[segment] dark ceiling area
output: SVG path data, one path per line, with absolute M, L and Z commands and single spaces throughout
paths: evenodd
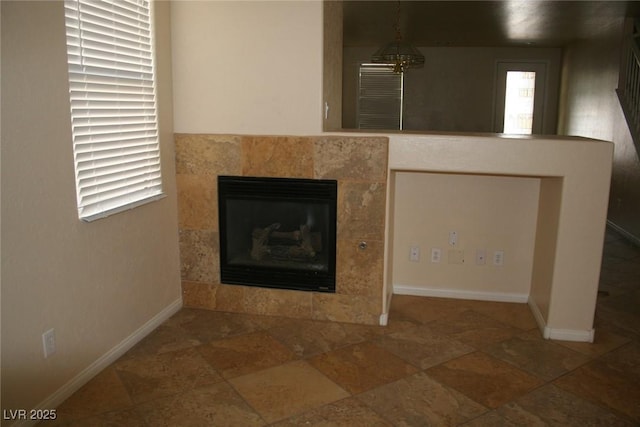
M 640 1 L 566 1 L 534 0 L 506 0 L 497 1 L 344 1 L 344 46 L 366 46 L 383 44 L 395 38 L 395 29 L 399 9 L 401 33 L 404 39 L 417 46 L 511 46 L 560 47 L 577 40 L 591 38 L 609 25 L 625 17 L 640 17 Z

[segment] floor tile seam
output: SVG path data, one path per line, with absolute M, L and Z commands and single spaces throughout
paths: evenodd
M 184 390 L 168 395 L 159 397 L 141 402 L 135 404 L 133 408 L 136 412 L 144 424 L 144 427 L 156 427 L 148 424 L 144 416 L 144 411 L 140 408 L 144 405 L 149 405 L 162 400 L 172 399 L 169 405 L 164 405 L 173 408 L 177 399 L 190 393 L 196 392 L 200 389 L 205 389 L 212 386 L 220 384 L 224 382 L 251 410 L 260 417 L 261 420 L 266 423 L 266 421 L 258 411 L 253 408 L 235 388 L 227 381 L 221 377 L 221 381 L 211 384 L 207 384 Z
M 577 394 L 571 390 L 565 388 L 558 384 L 553 384 L 560 379 L 554 380 L 551 384 L 564 392 L 570 394 L 575 398 L 589 403 L 594 405 L 605 411 L 625 420 L 629 421 L 633 423 L 638 423 L 640 420 L 635 420 L 627 414 L 621 412 L 615 408 L 608 406 L 604 402 L 594 399 L 589 396 Z
M 452 385 L 447 384 L 434 377 L 427 372 L 425 372 L 433 367 L 421 370 L 421 371 L 400 379 L 397 381 L 406 380 L 408 377 L 417 375 L 421 373 L 425 375 L 432 381 L 438 384 L 443 388 L 448 390 L 452 390 L 470 400 L 486 410 L 483 414 L 484 414 L 498 408 L 491 408 L 476 400 L 463 391 Z M 470 421 L 469 419 L 464 422 Z M 504 404 L 509 403 L 508 401 Z M 438 364 L 434 366 L 439 366 Z
M 140 405 L 160 399 L 164 399 L 182 394 L 223 382 L 225 379 L 219 371 L 198 351 L 198 354 L 204 363 L 211 368 L 216 375 L 220 378 L 216 382 L 200 385 L 196 385 L 200 377 L 196 375 L 187 386 L 176 392 L 167 394 L 159 397 L 137 402 L 130 389 L 122 379 L 120 371 L 114 367 L 114 370 L 118 378 L 132 403 L 132 407 L 136 407 Z M 173 373 L 168 376 L 172 379 L 181 377 L 181 373 Z M 180 351 L 179 349 L 174 351 Z
M 315 366 L 315 365 L 310 362 L 306 360 L 301 360 L 304 362 L 311 368 L 327 379 L 328 381 L 347 393 L 349 397 L 353 397 L 354 394 L 346 388 L 341 385 L 331 378 L 326 374 Z
M 394 420 L 389 418 L 386 414 L 379 410 L 379 408 L 368 405 L 365 400 L 359 396 L 376 388 L 370 390 L 364 391 L 352 396 L 351 398 L 355 399 L 367 408 L 373 411 L 373 412 L 391 425 L 396 427 L 397 423 Z M 379 387 L 383 387 L 387 385 L 382 385 Z M 401 380 L 396 380 L 399 381 Z M 391 384 L 393 383 L 388 383 Z
M 480 405 L 491 410 L 498 409 L 494 408 L 488 407 L 467 394 L 462 390 L 460 390 L 454 386 L 443 383 L 432 376 L 427 371 L 433 368 L 475 353 L 482 353 L 493 359 L 507 364 L 524 373 L 532 376 L 540 380 L 540 384 L 532 388 L 521 394 L 518 394 L 506 401 L 502 403 L 499 407 L 512 402 L 519 398 L 547 385 L 552 383 L 552 381 L 548 381 L 535 374 L 530 373 L 527 371 L 512 364 L 495 357 L 481 350 L 477 350 L 474 352 L 465 354 L 429 368 L 425 369 L 424 372 L 427 376 L 445 387 L 453 389 Z
M 542 342 L 553 347 L 560 349 L 564 351 L 568 351 L 575 356 L 588 358 L 575 367 L 566 370 L 571 371 L 577 369 L 582 366 L 596 359 L 603 355 L 596 355 L 584 353 L 574 349 L 569 346 L 565 345 L 561 342 L 549 339 L 545 339 L 540 335 Z M 485 349 L 480 350 L 486 352 L 486 350 L 496 344 L 504 343 L 506 341 L 500 341 L 484 348 Z M 518 334 L 513 337 L 517 337 L 522 334 Z M 608 350 L 607 352 L 612 351 Z M 512 338 L 506 339 L 508 340 Z
M 353 394 L 339 384 L 334 381 L 325 374 L 310 363 L 304 360 L 300 359 L 299 360 L 286 362 L 246 374 L 224 380 L 232 389 L 252 411 L 256 413 L 264 423 L 264 427 L 275 425 L 290 418 L 296 417 L 308 412 L 341 400 L 352 398 Z M 259 411 L 252 405 L 245 398 L 233 384 L 231 380 L 247 375 L 252 375 L 262 371 L 270 369 L 291 363 L 297 362 L 300 361 L 305 362 L 307 366 L 315 371 L 325 378 L 329 382 L 337 387 L 348 395 L 347 397 L 334 401 L 294 414 L 292 414 L 286 418 L 269 423 Z
M 633 344 L 634 340 L 630 338 L 626 337 L 621 337 L 628 341 L 622 343 L 615 347 L 610 348 L 606 350 L 601 353 L 596 354 L 592 356 L 578 351 L 579 353 L 591 358 L 590 362 L 596 361 L 616 351 L 620 350 L 630 344 Z M 587 363 L 580 365 L 583 366 Z M 558 344 L 561 345 L 563 344 Z M 570 347 L 565 347 L 568 348 Z
M 132 394 L 122 377 L 120 372 L 117 368 L 116 365 L 118 361 L 118 359 L 109 366 L 112 367 L 115 374 L 122 387 L 125 391 L 127 394 L 127 398 L 128 396 L 130 404 L 129 408 L 134 407 L 139 403 L 136 403 Z M 109 367 L 105 368 L 108 369 Z
M 551 383 L 558 378 L 567 374 L 590 362 L 588 361 L 575 368 L 573 368 L 551 379 L 548 379 L 533 371 L 524 367 L 518 365 L 513 362 L 493 355 L 484 350 L 478 350 L 483 354 L 499 361 L 506 363 L 519 370 L 523 372 L 533 376 L 540 380 L 545 384 Z
M 500 325 L 510 329 L 514 329 L 519 331 L 518 333 L 524 332 L 528 332 L 533 329 L 537 329 L 537 325 L 529 329 L 525 330 L 514 325 L 511 325 L 490 315 L 482 313 L 483 312 L 478 311 L 475 309 L 471 308 L 470 311 L 472 311 L 477 314 L 491 320 L 499 323 Z
M 620 370 L 611 365 L 617 364 L 613 361 L 602 360 L 607 357 L 611 357 L 611 354 L 615 352 L 624 350 L 625 347 L 631 347 L 640 343 L 634 341 L 629 339 L 629 342 L 623 344 L 601 355 L 598 360 L 614 370 L 618 371 Z M 640 361 L 638 361 L 638 365 L 640 368 Z M 625 371 L 627 370 L 622 370 Z
M 269 424 L 267 421 L 259 411 L 248 401 L 245 398 L 236 388 L 230 380 L 231 379 L 223 379 L 223 380 L 232 391 L 240 398 L 242 402 L 256 414 L 260 417 L 260 419 L 264 424 L 265 427 Z M 233 378 L 237 378 L 239 377 L 235 377 Z
M 370 338 L 360 337 L 363 338 L 359 341 L 347 343 L 333 347 L 327 350 L 322 351 L 318 353 L 314 353 L 306 355 L 298 355 L 295 351 L 291 349 L 289 344 L 277 336 L 272 334 L 268 331 L 266 331 L 269 335 L 292 352 L 296 355 L 298 359 L 307 360 L 317 356 L 341 349 L 352 345 L 361 344 L 371 340 Z

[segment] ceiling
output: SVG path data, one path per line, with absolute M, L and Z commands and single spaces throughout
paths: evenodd
M 592 37 L 611 23 L 625 16 L 640 16 L 640 1 L 561 1 L 539 0 L 468 1 L 370 1 L 344 0 L 344 46 L 364 46 L 384 44 L 394 38 L 398 7 L 400 11 L 400 28 L 404 39 L 417 46 L 518 46 L 561 47 L 573 41 Z

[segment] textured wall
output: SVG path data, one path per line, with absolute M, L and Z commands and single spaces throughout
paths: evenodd
M 159 118 L 164 190 L 167 195 L 164 199 L 90 223 L 78 220 L 74 179 L 63 1 L 28 2 L 10 1 L 0 3 L 2 22 L 2 386 L 2 409 L 29 409 L 41 404 L 55 407 L 79 382 L 78 376 L 104 363 L 106 355 L 126 343 L 136 331 L 168 307 L 179 306 L 180 294 L 177 229 L 177 207 L 174 169 L 169 18 L 169 2 L 156 2 Z M 57 352 L 44 360 L 41 333 L 55 327 Z
M 349 137 L 327 136 L 315 137 L 273 136 L 207 135 L 178 134 L 175 139 L 180 231 L 181 271 L 185 306 L 205 308 L 214 310 L 329 320 L 368 324 L 378 324 L 382 309 L 384 237 L 388 147 L 387 137 Z M 338 181 L 338 222 L 337 227 L 336 294 L 330 294 L 221 284 L 219 276 L 219 241 L 217 207 L 217 175 L 334 179 Z M 361 251 L 357 246 L 362 240 L 368 243 L 367 249 Z
M 587 41 L 577 42 L 566 49 L 564 59 L 562 109 L 560 133 L 583 136 L 611 141 L 615 144 L 610 198 L 609 202 L 608 219 L 636 242 L 640 242 L 640 161 L 615 91 L 618 83 L 619 64 L 624 22 L 620 20 L 604 29 L 602 33 Z

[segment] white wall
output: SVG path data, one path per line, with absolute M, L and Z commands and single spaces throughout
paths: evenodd
M 179 133 L 301 134 L 319 134 L 322 130 L 322 104 L 323 8 L 322 1 L 180 1 L 172 4 L 172 18 L 175 130 Z
M 77 216 L 68 92 L 63 1 L 32 2 L 4 1 L 0 3 L 2 23 L 2 251 L 2 409 L 28 409 L 44 403 L 50 408 L 59 404 L 87 368 L 114 350 L 155 316 L 181 305 L 171 99 L 169 3 L 158 3 L 158 51 L 161 148 L 164 188 L 168 198 L 92 223 L 82 223 Z M 41 334 L 50 328 L 55 328 L 57 352 L 46 360 L 43 356 Z
M 395 178 L 395 228 L 394 237 L 393 281 L 395 292 L 439 296 L 526 302 L 530 291 L 540 180 L 535 178 L 480 175 L 397 172 Z M 449 264 L 448 250 L 463 250 L 464 264 Z M 409 251 L 412 246 L 419 246 L 421 250 L 419 262 L 409 260 Z M 504 265 L 495 266 L 492 257 L 496 250 L 504 251 Z M 430 249 L 441 248 L 442 258 L 439 263 L 432 263 Z M 485 264 L 476 264 L 476 250 L 485 250 Z M 449 231 L 457 231 L 458 241 L 455 247 L 449 244 Z

